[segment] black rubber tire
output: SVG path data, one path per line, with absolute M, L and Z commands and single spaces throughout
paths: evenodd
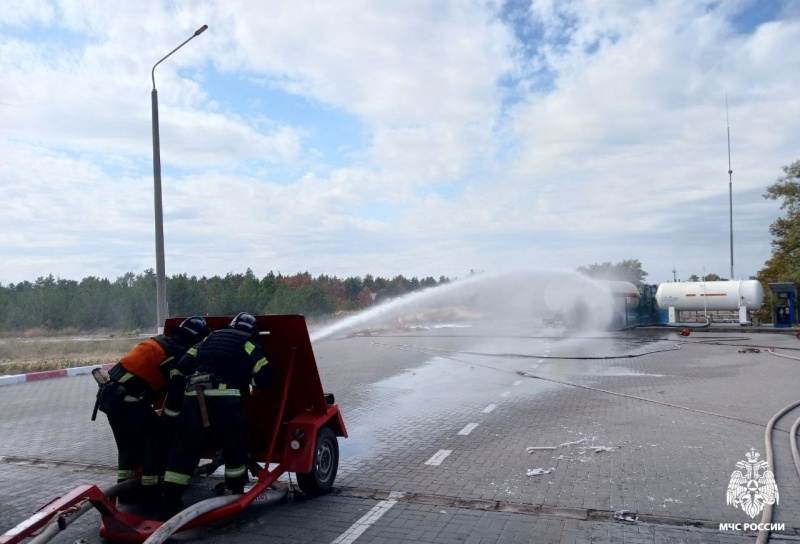
M 322 495 L 331 491 L 338 469 L 339 455 L 338 440 L 331 427 L 325 426 L 319 429 L 316 439 L 313 463 L 311 473 L 297 473 L 297 481 L 301 491 L 307 495 Z

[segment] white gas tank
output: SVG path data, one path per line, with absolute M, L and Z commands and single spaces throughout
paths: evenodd
M 630 311 L 638 308 L 640 300 L 640 294 L 638 288 L 633 283 L 622 281 L 599 280 L 598 284 L 609 292 L 612 298 L 616 304 L 623 308 L 627 306 Z
M 681 282 L 664 283 L 660 284 L 656 293 L 656 300 L 659 307 L 665 310 L 673 306 L 680 311 L 702 311 L 737 310 L 741 307 L 756 309 L 762 306 L 764 298 L 763 286 L 756 280 L 733 280 L 731 281 Z

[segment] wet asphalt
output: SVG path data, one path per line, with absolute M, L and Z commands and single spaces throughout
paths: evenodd
M 726 501 L 726 492 L 737 463 L 752 451 L 765 458 L 764 425 L 780 408 L 800 400 L 800 360 L 775 355 L 800 358 L 800 342 L 791 334 L 762 329 L 706 329 L 681 338 L 671 329 L 642 329 L 605 333 L 580 333 L 517 323 L 474 323 L 387 329 L 319 340 L 313 346 L 324 389 L 335 394 L 350 436 L 340 442 L 339 470 L 333 494 L 310 499 L 294 492 L 280 504 L 252 508 L 240 515 L 180 534 L 174 541 L 209 542 L 265 541 L 294 543 L 491 542 L 753 542 L 754 533 L 719 526 L 760 522 Z M 0 386 L 0 533 L 8 530 L 52 498 L 84 483 L 106 486 L 114 482 L 115 448 L 107 423 L 89 421 L 96 387 L 89 375 Z M 774 438 L 776 483 L 780 494 L 772 520 L 785 526 L 769 542 L 796 541 L 800 525 L 800 482 L 790 454 L 788 431 L 800 414 L 799 408 L 779 420 Z M 99 516 L 91 511 L 52 542 L 104 542 L 98 535 Z M 191 484 L 205 491 L 221 480 L 215 476 Z M 293 488 L 293 478 L 281 480 Z

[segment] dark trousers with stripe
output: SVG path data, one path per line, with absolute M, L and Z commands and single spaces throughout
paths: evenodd
M 158 417 L 149 401 L 142 399 L 137 401 L 120 403 L 107 413 L 108 418 L 118 450 L 118 480 L 122 481 L 135 475 L 141 467 L 143 476 L 161 476 L 165 470 L 171 445 L 171 435 L 169 430 Z
M 206 392 L 205 403 L 211 428 L 204 428 L 197 396 L 186 394 L 173 448 L 167 468 L 163 490 L 163 498 L 166 509 L 174 509 L 179 502 L 188 482 L 198 465 L 203 452 L 208 446 L 212 436 L 220 439 L 225 465 L 225 482 L 228 489 L 239 491 L 248 482 L 247 467 L 247 455 L 245 433 L 245 413 L 241 396 L 213 396 L 213 390 Z

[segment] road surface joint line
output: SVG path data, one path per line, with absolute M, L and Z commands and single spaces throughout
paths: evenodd
M 440 507 L 451 507 L 485 511 L 492 511 L 598 522 L 615 520 L 616 511 L 519 503 L 504 501 L 480 500 L 441 495 L 407 492 L 387 492 L 370 489 L 349 488 L 345 487 L 337 489 L 339 496 L 363 498 L 375 498 L 382 496 L 404 502 Z M 700 519 L 683 517 L 639 514 L 640 526 L 673 528 L 702 533 L 717 532 L 720 522 L 707 519 Z M 787 533 L 779 533 L 782 538 L 793 536 L 794 527 L 786 524 Z M 341 540 L 335 544 L 343 544 Z

